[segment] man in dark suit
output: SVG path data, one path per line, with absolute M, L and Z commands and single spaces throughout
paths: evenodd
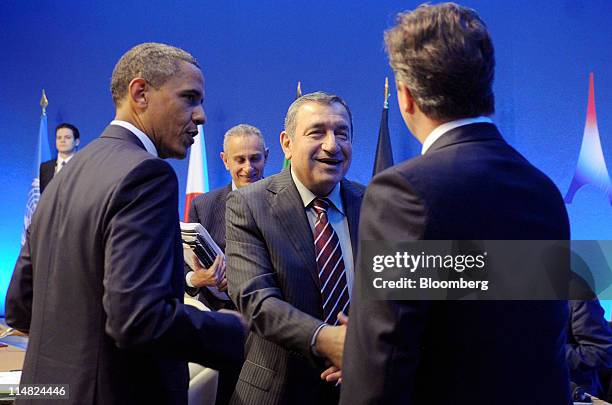
M 146 43 L 135 47 L 122 56 L 113 71 L 111 87 L 117 115 L 100 137 L 72 159 L 49 186 L 36 211 L 13 274 L 6 301 L 6 319 L 8 324 L 30 336 L 21 384 L 69 384 L 69 400 L 61 403 L 88 404 L 187 403 L 188 373 L 187 362 L 192 361 L 216 368 L 228 362 L 237 363 L 242 360 L 243 328 L 239 314 L 203 312 L 182 304 L 184 290 L 183 259 L 177 211 L 178 183 L 173 169 L 163 158 L 183 158 L 197 133 L 197 125 L 204 123 L 203 98 L 203 77 L 195 59 L 183 50 L 162 44 Z
M 244 123 L 231 128 L 224 134 L 223 151 L 220 156 L 232 179 L 231 183 L 226 186 L 218 188 L 195 198 L 191 203 L 187 221 L 201 223 L 207 230 L 217 245 L 225 252 L 225 217 L 227 196 L 231 191 L 253 183 L 262 178 L 269 151 L 265 144 L 265 140 L 258 128 Z M 217 279 L 217 274 L 224 274 L 211 267 L 210 269 L 198 269 L 194 272 L 186 269 L 187 292 L 193 296 L 197 294 L 200 301 L 213 310 L 232 307 L 231 301 L 224 301 L 217 298 L 204 287 L 209 286 L 218 286 L 223 290 L 228 289 L 225 277 Z M 219 265 L 225 266 L 225 262 Z
M 251 322 L 251 333 L 247 340 L 247 355 L 232 400 L 234 404 L 322 404 L 337 403 L 339 391 L 335 386 L 322 380 L 321 373 L 331 364 L 340 365 L 346 327 L 342 312 L 347 313 L 353 275 L 353 259 L 357 251 L 357 230 L 363 187 L 344 178 L 350 165 L 352 153 L 352 122 L 349 108 L 340 97 L 320 92 L 306 95 L 296 100 L 289 108 L 281 138 L 282 149 L 292 165 L 280 173 L 229 194 L 227 202 L 227 275 L 230 295 L 241 313 Z
M 61 123 L 56 128 L 56 146 L 58 153 L 57 159 L 53 159 L 42 163 L 40 167 L 39 175 L 40 185 L 40 193 L 42 194 L 44 190 L 55 174 L 59 172 L 75 154 L 80 143 L 80 134 L 77 127 L 68 123 Z
M 265 140 L 258 128 L 244 123 L 231 128 L 224 134 L 223 151 L 220 156 L 232 179 L 231 184 L 214 190 L 197 197 L 191 202 L 188 218 L 189 222 L 201 223 L 208 231 L 215 242 L 225 252 L 225 216 L 227 195 L 233 190 L 252 184 L 262 178 L 269 151 L 265 144 Z M 209 308 L 214 310 L 235 308 L 228 295 L 227 300 L 219 299 L 206 287 L 211 286 L 217 287 L 222 292 L 227 291 L 227 281 L 223 270 L 226 266 L 224 258 L 218 258 L 219 262 L 208 269 L 200 267 L 192 271 L 186 265 L 186 292 L 190 295 L 195 296 Z M 216 405 L 228 403 L 234 390 L 241 366 L 233 368 L 225 368 L 219 372 Z M 221 266 L 222 270 L 218 272 L 217 266 Z
M 567 215 L 562 198 L 552 181 L 506 143 L 488 116 L 495 112 L 492 85 L 494 73 L 493 46 L 486 27 L 475 11 L 449 2 L 434 6 L 424 5 L 411 12 L 399 14 L 397 26 L 386 32 L 385 39 L 391 65 L 395 73 L 399 108 L 408 128 L 423 145 L 422 155 L 386 170 L 373 179 L 365 194 L 360 225 L 361 241 L 463 240 L 569 240 L 569 228 Z M 363 290 L 367 267 L 358 267 L 345 348 L 341 404 L 348 404 L 570 404 L 570 398 L 564 349 L 567 303 L 563 301 L 400 301 L 368 299 Z
M 589 394 L 605 399 L 605 394 L 598 373 L 612 369 L 612 329 L 609 323 L 605 318 L 605 313 L 596 295 L 590 288 L 587 282 L 581 276 L 573 275 L 570 286 L 572 292 L 571 296 L 572 300 L 568 301 L 569 305 L 568 338 L 566 346 L 566 357 L 568 364 L 571 381 L 579 386 Z

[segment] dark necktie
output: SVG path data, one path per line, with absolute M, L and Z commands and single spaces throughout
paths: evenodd
M 337 317 L 337 313 L 342 312 L 347 313 L 349 304 L 349 297 L 348 286 L 345 273 L 345 267 L 340 242 L 338 236 L 329 222 L 327 213 L 330 203 L 327 199 L 316 198 L 313 202 L 313 207 L 317 215 L 314 233 L 316 258 L 321 289 L 324 319 L 325 323 L 332 325 L 338 324 Z

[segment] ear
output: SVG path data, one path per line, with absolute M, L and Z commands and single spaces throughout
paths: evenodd
M 411 92 L 406 85 L 398 81 L 396 83 L 398 104 L 401 112 L 403 113 L 412 115 L 415 111 L 416 104 Z
M 75 141 L 75 146 L 79 146 L 80 142 L 80 138 L 77 138 Z
M 145 79 L 141 78 L 135 78 L 128 84 L 128 101 L 132 104 L 136 106 L 141 109 L 146 109 L 148 105 L 147 96 L 147 92 L 149 89 Z
M 290 160 L 292 156 L 292 141 L 288 134 L 284 131 L 283 130 L 280 134 L 280 143 L 284 153 L 285 157 L 285 159 Z
M 265 148 L 264 153 L 264 163 L 266 163 L 269 155 L 269 148 Z
M 227 162 L 227 158 L 225 154 L 226 153 L 222 151 L 220 154 L 220 156 L 222 160 L 227 171 L 231 170 L 230 169 Z

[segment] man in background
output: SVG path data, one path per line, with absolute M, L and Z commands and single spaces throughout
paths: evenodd
M 69 394 L 68 404 L 131 404 L 142 403 L 187 404 L 188 377 L 187 361 L 195 362 L 214 368 L 242 362 L 244 332 L 241 317 L 236 313 L 204 312 L 183 304 L 184 287 L 183 258 L 178 215 L 178 183 L 176 175 L 166 158 L 184 158 L 197 133 L 197 125 L 205 123 L 203 106 L 204 80 L 197 61 L 188 53 L 178 48 L 156 43 L 146 43 L 134 47 L 121 57 L 112 73 L 111 90 L 116 111 L 115 118 L 99 137 L 82 150 L 49 186 L 34 215 L 10 283 L 6 301 L 6 323 L 30 336 L 21 380 L 21 384 L 68 384 Z
M 227 195 L 232 191 L 253 183 L 263 178 L 265 165 L 267 161 L 269 151 L 265 144 L 263 136 L 258 128 L 244 123 L 231 128 L 225 133 L 222 152 L 220 156 L 231 177 L 231 184 L 211 191 L 195 198 L 191 204 L 188 217 L 189 222 L 196 222 L 202 224 L 207 230 L 217 245 L 224 251 L 226 244 L 225 240 L 226 228 L 225 219 Z M 231 309 L 236 309 L 227 295 L 227 300 L 217 298 L 207 287 L 217 287 L 222 292 L 227 291 L 227 281 L 225 275 L 225 258 L 218 258 L 216 263 L 208 269 L 200 267 L 193 271 L 186 266 L 186 290 L 188 294 L 193 296 L 197 295 L 199 300 L 212 310 Z M 216 405 L 220 405 L 228 403 L 234 390 L 241 367 L 227 367 L 219 371 Z
M 421 155 L 386 170 L 375 177 L 366 190 L 360 222 L 360 240 L 365 241 L 463 240 L 569 240 L 569 223 L 563 200 L 554 183 L 507 143 L 489 117 L 494 111 L 493 79 L 494 75 L 494 48 L 486 26 L 475 11 L 452 3 L 424 5 L 398 16 L 397 25 L 385 33 L 385 42 L 396 81 L 399 108 L 407 127 L 423 145 Z M 565 361 L 565 332 L 568 310 L 566 301 L 400 301 L 367 299 L 363 290 L 367 269 L 366 265 L 358 268 L 345 348 L 341 403 L 346 404 L 545 404 L 570 404 L 568 373 Z
M 77 127 L 68 123 L 61 123 L 56 128 L 56 146 L 58 153 L 57 159 L 53 159 L 42 163 L 40 167 L 40 172 L 39 176 L 40 182 L 40 192 L 41 194 L 52 179 L 72 158 L 76 152 L 80 142 L 80 134 Z
M 231 178 L 231 183 L 226 186 L 218 188 L 195 198 L 192 202 L 189 210 L 188 221 L 202 224 L 207 230 L 217 245 L 225 252 L 225 217 L 227 196 L 231 191 L 251 184 L 263 178 L 265 165 L 267 161 L 269 151 L 265 144 L 263 136 L 258 128 L 244 123 L 231 128 L 224 134 L 223 151 L 219 154 Z M 207 289 L 201 287 L 217 286 L 226 292 L 227 284 L 225 276 L 218 278 L 218 274 L 224 275 L 224 272 L 218 272 L 216 266 L 206 269 L 188 270 L 186 274 L 187 292 L 193 296 L 197 294 L 199 300 L 209 308 L 215 310 L 223 308 L 234 308 L 230 301 L 219 300 Z M 225 261 L 216 265 L 224 267 Z
M 227 228 L 227 275 L 230 295 L 241 313 L 252 323 L 247 343 L 247 355 L 231 402 L 238 404 L 334 404 L 338 402 L 339 391 L 335 384 L 322 381 L 321 374 L 328 366 L 341 364 L 345 330 L 343 313 L 348 311 L 353 273 L 353 259 L 357 251 L 357 230 L 360 206 L 364 187 L 344 178 L 351 164 L 353 132 L 351 114 L 346 102 L 338 96 L 320 92 L 301 96 L 289 107 L 280 139 L 286 158 L 290 160 L 290 167 L 275 175 L 230 193 L 227 202 L 226 220 Z

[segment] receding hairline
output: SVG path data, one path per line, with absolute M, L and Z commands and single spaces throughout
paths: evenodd
M 247 124 L 239 124 L 227 130 L 224 135 L 223 144 L 223 151 L 227 153 L 227 145 L 230 139 L 242 137 L 253 137 L 257 138 L 259 142 L 262 147 L 262 152 L 266 153 L 265 152 L 266 148 L 267 148 L 265 140 L 262 133 L 257 127 Z

